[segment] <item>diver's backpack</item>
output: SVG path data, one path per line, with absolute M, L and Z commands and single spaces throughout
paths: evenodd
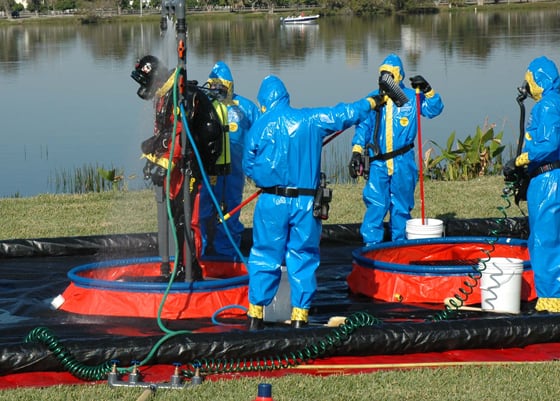
M 209 93 L 198 87 L 196 81 L 189 81 L 187 86 L 186 113 L 186 118 L 190 135 L 194 143 L 186 148 L 186 158 L 190 161 L 193 174 L 196 178 L 200 178 L 202 167 L 207 175 L 228 175 L 231 170 L 229 131 L 227 112 L 227 107 L 216 99 L 211 99 Z M 169 156 L 164 156 L 169 150 L 173 128 L 173 112 L 174 104 L 173 93 L 170 89 L 163 97 L 157 107 L 155 120 L 156 134 L 142 143 L 141 147 L 145 157 L 159 165 L 167 168 Z M 202 166 L 199 165 L 195 152 L 200 156 Z
M 222 103 L 216 99 L 211 99 L 208 92 L 201 90 L 194 82 L 189 82 L 187 93 L 187 120 L 190 132 L 202 160 L 207 175 L 228 175 L 231 171 L 230 147 L 229 134 L 229 127 L 227 113 L 227 107 Z

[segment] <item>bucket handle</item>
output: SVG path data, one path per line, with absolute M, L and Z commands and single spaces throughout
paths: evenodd
M 514 275 L 518 274 L 522 274 L 522 268 L 520 272 L 516 270 L 510 272 L 507 268 L 509 275 L 506 281 L 500 282 L 494 278 L 497 276 L 504 276 L 507 271 L 494 263 L 494 267 L 499 271 L 489 271 L 485 269 L 480 271 L 483 274 L 488 274 L 489 279 L 493 281 L 497 285 L 490 285 L 485 288 L 481 286 L 480 289 L 482 291 L 487 291 L 492 294 L 492 297 L 486 298 L 486 302 L 493 308 L 494 308 L 492 301 L 496 301 L 498 298 L 497 294 L 493 290 L 498 288 L 503 285 L 505 285 L 511 281 Z

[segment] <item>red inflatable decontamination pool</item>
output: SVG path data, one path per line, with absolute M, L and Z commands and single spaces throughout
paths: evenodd
M 69 271 L 68 277 L 72 282 L 60 296 L 61 310 L 78 314 L 105 316 L 128 316 L 154 318 L 159 315 L 164 319 L 211 318 L 218 310 L 231 306 L 240 306 L 224 312 L 223 316 L 231 315 L 243 316 L 248 305 L 248 276 L 242 263 L 229 261 L 228 263 L 208 263 L 203 270 L 205 274 L 204 280 L 188 282 L 175 281 L 170 285 L 167 279 L 163 279 L 160 272 L 161 257 L 147 257 L 99 262 L 78 266 Z
M 467 291 L 468 297 L 461 295 L 466 305 L 479 304 L 481 300 L 479 284 L 480 272 L 478 268 L 479 261 L 487 260 L 491 257 L 503 257 L 523 259 L 521 301 L 535 300 L 536 296 L 526 241 L 522 239 L 481 237 L 447 237 L 442 238 L 419 239 L 382 243 L 358 249 L 353 252 L 352 270 L 347 280 L 350 289 L 353 293 L 365 295 L 376 300 L 391 302 L 416 303 L 443 303 L 445 299 Z

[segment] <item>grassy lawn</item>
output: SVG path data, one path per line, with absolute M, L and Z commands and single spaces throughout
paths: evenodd
M 214 381 L 206 380 L 202 385 L 181 390 L 158 390 L 151 399 L 161 401 L 172 401 L 187 400 L 191 401 L 216 400 L 224 401 L 255 400 L 258 383 L 267 382 L 272 383 L 272 394 L 275 401 L 311 400 L 316 401 L 344 400 L 349 401 L 432 401 L 483 400 L 487 401 L 556 400 L 560 389 L 557 378 L 560 373 L 560 365 L 557 361 L 546 363 L 515 363 L 500 365 L 474 365 L 440 368 L 425 368 L 395 369 L 366 374 L 318 376 L 298 375 L 288 375 L 278 378 L 249 378 L 237 377 L 232 379 Z M 13 390 L 3 390 L 0 394 L 0 400 L 87 401 L 108 401 L 139 400 L 144 390 L 140 388 L 109 388 L 107 384 L 46 387 L 42 389 L 28 388 Z
M 151 232 L 157 231 L 156 208 L 155 196 L 152 190 L 143 191 L 90 193 L 81 195 L 60 194 L 54 195 L 42 195 L 25 198 L 0 198 L 0 240 L 26 238 L 35 238 Z M 412 217 L 420 217 L 423 203 L 426 217 L 435 218 L 469 218 L 504 217 L 499 208 L 507 207 L 507 203 L 502 196 L 503 182 L 501 177 L 493 176 L 467 181 L 438 182 L 430 181 L 425 182 L 424 203 L 420 201 L 418 188 L 416 194 L 416 206 Z M 365 209 L 362 199 L 363 180 L 360 179 L 356 184 L 338 184 L 330 186 L 333 190 L 333 200 L 330 207 L 329 219 L 324 224 L 360 223 Z M 252 226 L 252 214 L 255 200 L 241 210 L 241 219 L 247 228 Z M 509 217 L 521 216 L 521 210 L 513 204 L 506 212 Z M 256 190 L 252 184 L 246 184 L 245 199 Z M 521 203 L 526 213 L 526 203 Z

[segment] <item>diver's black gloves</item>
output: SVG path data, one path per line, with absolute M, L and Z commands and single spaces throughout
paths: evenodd
M 517 181 L 520 169 L 521 168 L 515 165 L 516 160 L 514 157 L 513 159 L 509 160 L 503 167 L 503 174 L 505 178 L 506 181 Z
M 432 89 L 429 83 L 420 75 L 416 75 L 416 76 L 410 78 L 411 85 L 414 89 L 418 89 L 424 93 L 429 93 Z
M 357 178 L 357 177 L 362 175 L 363 173 L 363 161 L 361 153 L 357 152 L 353 152 L 352 155 L 349 165 L 349 173 L 352 179 L 353 178 Z
M 167 170 L 162 167 L 155 164 L 150 161 L 147 161 L 143 169 L 144 180 L 148 180 L 151 179 L 152 183 L 157 186 L 163 186 L 167 174 Z

